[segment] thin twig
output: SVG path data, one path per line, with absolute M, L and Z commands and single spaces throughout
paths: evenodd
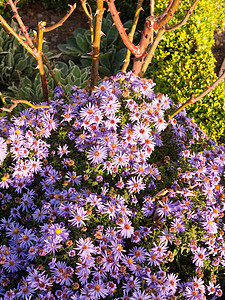
M 94 37 L 94 30 L 93 19 L 92 12 L 91 8 L 89 4 L 86 0 L 80 0 L 81 2 L 82 7 L 89 21 L 90 32 L 91 34 L 91 44 L 93 47 Z M 89 12 L 88 10 L 89 8 Z
M 132 54 L 136 56 L 141 54 L 140 51 L 139 47 L 136 46 L 130 41 L 119 16 L 119 14 L 115 6 L 114 1 L 115 0 L 106 0 L 107 4 L 108 4 L 109 10 L 113 19 L 114 23 L 115 24 L 120 35 L 122 39 L 125 46 L 130 50 Z
M 48 95 L 47 79 L 45 73 L 43 62 L 43 56 L 42 58 L 43 50 L 42 52 L 43 44 L 43 33 L 45 28 L 46 22 L 42 21 L 38 23 L 38 46 L 37 50 L 35 54 L 35 58 L 36 58 L 41 79 L 43 93 L 43 97 L 45 101 L 49 102 Z
M 73 12 L 74 11 L 76 7 L 76 3 L 73 5 L 69 5 L 71 4 L 67 5 L 71 8 L 70 9 L 62 19 L 57 23 L 47 28 L 43 28 L 43 32 L 48 32 L 53 30 L 63 25 L 63 24 L 69 17 Z
M 14 4 L 12 0 L 8 0 L 8 3 L 11 7 L 14 14 L 13 18 L 14 17 L 15 17 L 23 33 L 27 43 L 31 49 L 34 49 L 34 46 L 32 42 L 31 37 L 30 37 L 26 27 L 25 26 L 21 18 L 18 13 L 16 5 Z
M 201 99 L 210 92 L 224 79 L 225 79 L 225 70 L 224 70 L 222 75 L 212 84 L 203 92 L 198 96 L 196 98 L 195 95 L 192 95 L 190 99 L 180 107 L 171 115 L 169 117 L 169 121 L 177 114 L 189 105 L 195 103 Z
M 0 16 L 0 22 L 1 24 L 7 32 L 11 33 L 18 41 L 29 53 L 33 55 L 34 54 L 32 48 L 30 48 L 26 42 L 21 39 L 19 35 L 15 32 L 13 28 L 12 29 L 1 15 Z
M 155 0 L 150 0 L 150 16 L 153 17 L 154 17 L 154 12 L 155 4 Z M 152 31 L 150 39 L 151 43 L 153 43 L 154 35 L 154 31 Z
M 166 14 L 165 12 L 163 13 L 158 17 L 157 18 L 155 23 L 154 24 L 154 30 L 157 30 L 163 27 L 172 19 L 175 12 L 178 8 L 180 3 L 180 0 L 175 0 L 170 3 L 169 5 L 169 9 L 167 10 L 166 8 Z
M 200 0 L 195 0 L 193 4 L 187 12 L 183 20 L 177 24 L 174 25 L 170 27 L 168 26 L 166 26 L 166 31 L 171 31 L 180 27 L 184 25 L 187 21 L 194 10 L 196 5 L 197 5 Z
M 35 109 L 44 108 L 50 108 L 50 106 L 46 105 L 34 105 L 28 101 L 26 100 L 15 100 L 13 99 L 11 100 L 14 104 L 9 108 L 1 107 L 0 109 L 3 111 L 10 112 L 8 113 L 12 112 L 12 111 L 19 103 L 26 104 Z

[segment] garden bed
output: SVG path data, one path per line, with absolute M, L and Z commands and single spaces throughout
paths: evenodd
M 88 20 L 82 9 L 82 7 L 78 4 L 77 8 L 69 18 L 64 24 L 64 25 L 52 31 L 45 34 L 45 39 L 49 44 L 50 51 L 51 50 L 59 51 L 57 47 L 60 44 L 65 44 L 68 37 L 73 35 L 75 28 L 89 28 Z M 28 28 L 32 29 L 37 30 L 38 22 L 42 21 L 46 21 L 48 27 L 56 23 L 64 17 L 66 12 L 64 11 L 57 11 L 53 9 L 45 9 L 44 6 L 38 3 L 32 3 L 32 4 L 25 6 L 20 10 L 25 24 Z M 215 69 L 216 74 L 218 75 L 224 59 L 225 59 L 225 27 L 224 30 L 218 30 L 215 34 L 215 44 L 212 49 L 213 54 L 216 60 Z

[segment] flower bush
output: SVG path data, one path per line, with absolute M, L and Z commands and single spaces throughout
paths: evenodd
M 141 79 L 131 73 L 119 73 L 114 77 L 106 78 L 90 95 L 83 89 L 73 85 L 70 100 L 64 99 L 64 92 L 60 87 L 56 88 L 54 98 L 50 102 L 50 109 L 26 109 L 17 116 L 0 116 L 0 183 L 1 193 L 0 228 L 1 232 L 0 257 L 1 299 L 104 299 L 143 300 L 188 299 L 192 300 L 215 299 L 221 297 L 224 286 L 225 247 L 223 218 L 225 207 L 224 179 L 225 147 L 217 145 L 182 111 L 169 121 L 168 115 L 177 108 L 167 95 L 154 94 L 154 84 L 151 80 Z

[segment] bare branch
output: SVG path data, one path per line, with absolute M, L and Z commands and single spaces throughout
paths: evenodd
M 129 40 L 128 35 L 127 35 L 122 23 L 117 10 L 114 3 L 114 0 L 106 0 L 112 17 L 115 25 L 116 25 L 118 31 L 125 45 L 131 52 L 133 54 L 136 56 L 141 54 L 140 51 L 139 47 L 136 46 Z
M 155 0 L 150 0 L 150 16 L 153 17 L 154 17 L 154 12 L 155 4 Z M 154 32 L 153 30 L 150 38 L 150 42 L 153 43 L 154 36 Z
M 195 0 L 193 4 L 187 12 L 183 20 L 177 24 L 170 27 L 168 26 L 166 26 L 166 31 L 171 31 L 180 27 L 184 25 L 187 21 L 194 10 L 196 5 L 197 5 L 200 0 Z
M 210 92 L 224 79 L 225 79 L 225 70 L 224 70 L 222 75 L 212 84 L 203 92 L 198 96 L 196 98 L 195 95 L 192 95 L 190 99 L 180 107 L 171 115 L 169 116 L 169 120 L 170 120 L 177 114 L 189 105 L 195 103 L 201 99 Z
M 161 16 L 157 17 L 156 21 L 154 25 L 154 29 L 157 30 L 161 28 L 167 24 L 173 16 L 175 12 L 178 8 L 180 3 L 180 0 L 174 0 L 168 5 L 169 9 L 166 9 L 166 13 L 164 12 Z
M 135 14 L 134 19 L 130 33 L 128 35 L 129 40 L 132 42 L 133 42 L 133 38 L 135 33 L 138 21 L 141 10 L 143 10 L 142 7 L 143 0 L 138 0 L 137 6 Z M 124 61 L 124 64 L 121 71 L 124 72 L 126 72 L 128 65 L 129 65 L 131 52 L 127 49 L 127 52 L 126 57 Z
M 97 83 L 99 76 L 98 72 L 99 62 L 100 43 L 101 37 L 102 31 L 101 33 L 102 20 L 104 11 L 103 4 L 103 0 L 97 0 L 97 4 L 96 17 L 95 26 L 94 39 L 92 51 L 92 58 L 91 77 L 91 90 L 93 90 Z
M 63 24 L 69 17 L 73 12 L 74 11 L 76 7 L 76 3 L 73 5 L 71 5 L 69 4 L 70 9 L 64 17 L 57 23 L 47 28 L 43 28 L 43 32 L 48 32 L 53 30 L 63 25 Z
M 8 3 L 11 7 L 14 14 L 13 18 L 14 17 L 15 17 L 23 33 L 27 43 L 31 49 L 34 49 L 34 46 L 30 36 L 29 35 L 27 29 L 24 24 L 21 18 L 18 13 L 17 8 L 13 1 L 12 0 L 8 0 Z
M 80 0 L 81 2 L 81 4 L 86 15 L 89 21 L 89 24 L 91 36 L 91 44 L 93 47 L 94 35 L 94 28 L 93 21 L 92 12 L 91 8 L 89 4 L 86 0 Z
M 143 76 L 152 60 L 153 57 L 156 49 L 165 31 L 165 29 L 164 27 L 159 30 L 153 43 L 147 55 L 143 64 L 142 65 L 140 73 L 140 77 L 144 77 Z
M 150 16 L 154 16 L 154 10 L 155 4 L 155 0 L 150 0 Z
M 0 109 L 3 111 L 10 112 L 8 113 L 12 112 L 12 111 L 19 103 L 26 104 L 35 109 L 44 108 L 50 108 L 50 106 L 46 105 L 34 105 L 28 101 L 26 100 L 15 100 L 13 99 L 11 100 L 14 104 L 9 108 L 1 107 Z
M 174 1 L 175 0 L 169 0 L 169 3 L 167 7 L 164 11 L 159 17 L 161 19 L 162 19 L 166 16 L 164 15 L 167 15 Z

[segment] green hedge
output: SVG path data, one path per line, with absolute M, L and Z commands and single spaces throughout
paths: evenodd
M 214 1 L 201 0 L 186 24 L 180 28 L 165 34 L 157 49 L 152 63 L 147 72 L 146 76 L 153 78 L 157 85 L 157 89 L 162 93 L 166 93 L 176 102 L 184 102 L 188 100 L 192 94 L 198 95 L 218 77 L 214 74 L 215 60 L 212 54 L 211 48 L 214 43 L 214 30 L 216 29 L 219 19 L 222 15 L 222 10 L 218 10 L 218 4 Z M 205 97 L 198 103 L 187 108 L 188 113 L 192 117 L 206 130 L 208 135 L 215 138 L 219 141 L 224 142 L 225 120 L 225 112 L 224 108 L 225 96 L 224 92 L 225 84 L 221 83 L 215 90 Z M 185 0 L 176 14 L 171 25 L 180 21 L 186 13 L 187 9 L 193 1 Z M 162 0 L 157 3 L 156 15 L 163 11 L 168 1 Z
M 215 62 L 211 49 L 214 43 L 214 32 L 217 27 L 222 28 L 225 22 L 225 0 L 213 0 L 211 1 L 201 0 L 186 24 L 180 28 L 165 34 L 156 51 L 155 56 L 145 76 L 150 77 L 156 82 L 157 90 L 162 93 L 167 94 L 176 102 L 184 102 L 188 100 L 192 94 L 198 95 L 218 77 L 214 74 Z M 220 142 L 225 142 L 224 132 L 225 130 L 225 115 L 224 108 L 225 96 L 224 94 L 225 84 L 221 83 L 216 89 L 198 103 L 187 108 L 188 114 L 198 122 L 202 128 L 206 130 L 208 135 L 215 138 Z M 121 17 L 123 21 L 133 16 L 135 12 L 134 0 L 128 0 L 124 2 L 115 1 Z M 175 14 L 169 25 L 176 24 L 182 20 L 186 13 L 188 8 L 193 4 L 193 0 L 184 0 Z M 161 14 L 168 4 L 168 0 L 156 0 L 155 9 L 155 15 L 157 16 Z M 139 29 L 141 29 L 144 21 L 149 13 L 149 8 L 148 3 L 144 0 L 143 7 L 145 11 L 141 13 Z

